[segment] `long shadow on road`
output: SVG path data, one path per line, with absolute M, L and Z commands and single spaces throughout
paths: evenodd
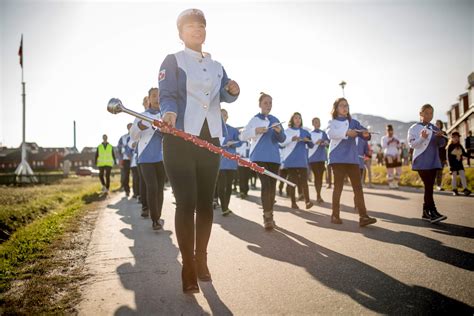
M 316 244 L 301 236 L 282 228 L 278 228 L 270 233 L 263 232 L 260 225 L 234 214 L 230 219 L 215 219 L 222 228 L 238 238 L 252 244 L 248 246 L 248 249 L 260 255 L 271 259 L 289 263 L 303 268 L 316 280 L 328 287 L 347 295 L 360 304 L 376 313 L 391 314 L 446 313 L 459 310 L 459 314 L 472 314 L 473 310 L 470 306 L 432 290 L 421 286 L 410 286 L 399 281 L 379 270 L 360 261 Z
M 382 242 L 401 245 L 418 251 L 425 254 L 429 258 L 471 271 L 474 271 L 474 254 L 444 245 L 439 241 L 434 239 L 410 232 L 402 231 L 393 231 L 376 225 L 364 228 L 359 228 L 358 222 L 347 219 L 343 219 L 343 225 L 337 225 L 330 223 L 330 215 L 308 211 L 296 210 L 281 206 L 276 206 L 274 211 L 281 211 L 291 213 L 306 220 L 308 224 L 322 228 L 361 234 L 368 238 Z M 450 230 L 462 235 L 472 235 L 472 229 L 461 226 L 443 223 L 436 226 L 439 229 Z M 378 213 L 380 219 L 388 215 L 384 213 Z M 375 213 L 370 211 L 368 213 L 377 217 Z
M 130 249 L 133 255 L 134 263 L 128 262 L 120 265 L 116 270 L 125 289 L 133 291 L 135 296 L 136 310 L 127 305 L 122 305 L 116 310 L 115 315 L 174 315 L 178 314 L 193 315 L 209 315 L 199 304 L 194 295 L 186 295 L 182 293 L 181 284 L 181 264 L 178 260 L 179 250 L 173 243 L 171 237 L 172 232 L 165 228 L 171 227 L 172 223 L 165 223 L 164 230 L 157 232 L 152 230 L 151 221 L 141 218 L 139 208 L 129 205 L 135 202 L 124 199 L 114 205 L 109 207 L 117 209 L 116 213 L 122 216 L 121 220 L 132 227 L 120 230 L 128 238 L 134 240 L 134 245 Z M 201 284 L 201 289 L 210 307 L 213 314 L 227 315 L 232 313 L 220 299 L 211 283 Z

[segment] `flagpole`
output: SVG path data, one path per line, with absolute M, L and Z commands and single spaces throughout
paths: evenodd
M 23 44 L 23 34 L 22 34 L 19 54 L 20 56 L 20 63 L 22 71 L 22 104 L 23 108 L 22 121 L 22 134 L 21 157 L 21 161 L 16 170 L 15 169 L 15 173 L 18 177 L 17 178 L 17 183 L 33 183 L 38 182 L 32 170 L 27 161 L 26 138 L 26 91 L 24 79 Z

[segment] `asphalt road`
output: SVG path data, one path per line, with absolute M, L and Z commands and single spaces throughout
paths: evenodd
M 277 197 L 275 219 L 278 226 L 273 232 L 263 230 L 259 191 L 251 191 L 247 201 L 233 196 L 230 204 L 233 214 L 228 217 L 222 217 L 219 210 L 215 210 L 213 230 L 208 250 L 208 263 L 213 279 L 212 283 L 200 282 L 201 292 L 195 295 L 184 295 L 181 290 L 181 261 L 174 231 L 174 207 L 170 188 L 166 191 L 163 210 L 164 230 L 158 232 L 151 230 L 151 220 L 141 219 L 139 206 L 135 200 L 125 198 L 122 193 L 110 196 L 107 208 L 101 211 L 89 248 L 86 267 L 91 276 L 82 287 L 83 300 L 78 308 L 82 315 L 204 315 L 363 314 L 388 314 L 453 313 L 474 315 L 474 197 L 454 197 L 447 193 L 437 193 L 435 197 L 439 211 L 449 218 L 440 224 L 430 224 L 420 220 L 423 195 L 419 189 L 388 190 L 384 187 L 364 189 L 366 202 L 370 215 L 378 218 L 378 223 L 372 227 L 358 228 L 358 216 L 353 210 L 353 195 L 350 187 L 346 186 L 341 200 L 343 225 L 330 224 L 330 202 L 314 207 L 310 210 L 292 210 L 288 198 Z M 330 201 L 332 191 L 323 189 L 323 199 Z M 311 198 L 315 197 L 314 187 L 310 186 Z

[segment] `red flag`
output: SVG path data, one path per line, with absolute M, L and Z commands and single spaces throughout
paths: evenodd
M 20 64 L 22 68 L 23 66 L 23 36 L 22 34 L 21 39 L 20 47 L 18 53 L 18 54 L 20 58 Z

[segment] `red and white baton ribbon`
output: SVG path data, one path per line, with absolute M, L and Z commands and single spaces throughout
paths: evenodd
M 170 126 L 160 120 L 155 120 L 144 115 L 128 109 L 125 107 L 119 99 L 112 98 L 107 105 L 107 109 L 110 113 L 115 114 L 122 112 L 126 113 L 152 124 L 164 132 L 174 135 L 192 143 L 202 148 L 204 148 L 225 158 L 237 161 L 238 165 L 249 168 L 261 174 L 264 174 L 294 187 L 296 187 L 296 185 L 288 180 L 277 175 L 254 163 L 240 157 L 239 155 L 230 153 L 224 149 L 199 138 L 200 137 L 195 136 Z

